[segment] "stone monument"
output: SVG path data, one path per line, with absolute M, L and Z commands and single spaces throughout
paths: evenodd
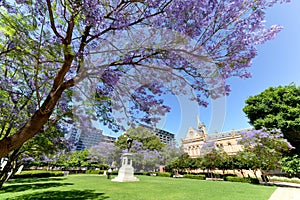
M 128 182 L 139 181 L 139 179 L 134 176 L 134 169 L 132 166 L 132 153 L 130 153 L 130 149 L 133 141 L 131 138 L 128 138 L 127 141 L 127 149 L 128 153 L 124 153 L 122 156 L 122 165 L 118 172 L 118 176 L 113 179 L 112 180 L 112 181 L 117 182 Z

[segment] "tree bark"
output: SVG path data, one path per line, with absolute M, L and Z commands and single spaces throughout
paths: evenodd
M 33 115 L 19 131 L 12 135 L 1 140 L 0 141 L 0 158 L 7 156 L 8 153 L 16 149 L 26 142 L 28 140 L 38 133 L 47 122 L 53 111 L 63 92 L 67 89 L 75 85 L 75 82 L 78 82 L 83 77 L 78 76 L 65 82 L 64 83 L 64 78 L 68 71 L 72 63 L 74 56 L 71 52 L 66 52 L 65 57 L 65 61 L 60 69 L 57 73 L 54 79 L 53 85 L 47 97 L 42 105 Z
M 28 140 L 38 133 L 42 128 L 44 124 L 46 124 L 63 92 L 66 89 L 73 85 L 71 81 L 64 84 L 62 84 L 55 92 L 51 92 L 48 96 L 43 104 L 40 109 L 38 109 L 25 125 L 16 133 L 8 137 L 1 140 L 0 143 L 0 158 L 4 157 L 10 152 L 15 149 L 19 147 Z
M 20 146 L 25 142 L 31 138 L 40 131 L 40 130 L 43 126 L 48 120 L 53 110 L 51 112 L 43 113 L 40 108 L 21 129 L 16 133 L 15 134 L 0 141 L 0 158 L 5 156 L 11 151 L 19 147 Z
M 9 156 L 6 164 L 0 173 L 0 189 L 1 189 L 3 185 L 3 184 L 17 171 L 13 168 L 16 167 L 16 162 L 18 155 L 19 157 L 19 152 L 20 148 L 14 150 L 12 154 Z

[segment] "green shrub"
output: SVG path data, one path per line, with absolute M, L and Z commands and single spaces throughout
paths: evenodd
M 184 174 L 183 178 L 184 177 L 185 178 L 196 179 L 201 180 L 205 180 L 206 178 L 206 176 L 204 175 L 198 175 L 188 174 Z
M 109 165 L 105 164 L 100 164 L 99 166 L 100 170 L 107 170 L 111 167 Z M 97 165 L 96 164 L 96 166 L 97 166 Z
M 217 178 L 222 178 L 224 176 L 221 174 L 214 174 L 214 177 Z
M 227 178 L 230 177 L 237 177 L 237 175 L 235 174 L 224 174 L 223 176 L 223 180 L 226 181 L 227 181 Z
M 244 182 L 248 183 L 248 180 L 246 178 L 238 177 L 227 176 L 225 180 L 227 181 L 234 182 Z
M 104 174 L 104 171 L 106 170 L 86 170 L 86 172 L 84 173 L 89 174 Z
M 255 178 L 249 178 L 251 183 L 254 184 L 259 184 L 259 179 Z
M 144 175 L 144 172 L 134 172 L 134 175 Z
M 226 179 L 226 181 L 235 182 L 250 183 L 255 184 L 259 184 L 259 180 L 256 178 L 245 178 L 241 177 L 227 176 Z
M 157 172 L 157 174 L 156 172 L 157 176 L 166 177 L 171 177 L 172 174 L 168 172 Z M 151 174 L 151 173 L 150 172 L 150 174 Z M 152 174 L 153 174 L 153 173 L 152 172 Z
M 141 176 L 142 175 L 151 176 L 158 176 L 158 173 L 162 173 L 160 172 L 142 172 Z M 168 175 L 160 175 L 163 176 L 170 177 Z M 168 171 L 167 173 L 169 173 Z M 165 172 L 164 171 L 164 173 L 165 173 Z
M 32 170 L 28 171 L 23 171 L 19 174 L 14 175 L 12 178 L 42 178 L 51 177 L 64 176 L 64 172 L 62 171 L 51 171 L 35 170 Z
M 118 171 L 114 170 L 115 171 L 112 171 L 111 175 L 118 175 Z
M 143 172 L 143 175 L 150 176 L 151 172 Z

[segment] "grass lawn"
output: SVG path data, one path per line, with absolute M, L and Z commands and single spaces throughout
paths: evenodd
M 42 199 L 57 200 L 61 199 L 84 200 L 92 199 L 125 200 L 236 200 L 267 200 L 276 188 L 268 186 L 256 185 L 245 183 L 238 183 L 219 181 L 206 181 L 190 179 L 180 178 L 153 177 L 147 176 L 136 176 L 141 180 L 138 182 L 124 182 L 122 183 L 109 181 L 105 176 L 93 175 L 85 175 L 72 175 L 65 177 L 42 178 L 20 179 L 11 180 L 5 184 L 2 190 L 0 190 L 0 199 L 10 199 L 23 200 L 34 199 L 38 200 Z

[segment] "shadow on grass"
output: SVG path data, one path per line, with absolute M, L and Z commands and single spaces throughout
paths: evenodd
M 63 183 L 49 182 L 47 183 L 40 183 L 32 184 L 32 183 L 20 185 L 12 185 L 4 186 L 0 191 L 0 195 L 1 193 L 10 192 L 20 192 L 32 189 L 34 190 L 50 188 L 51 187 L 57 187 L 67 185 L 73 185 L 73 183 Z
M 9 198 L 9 200 L 35 200 L 41 200 L 39 199 L 48 200 L 74 200 L 102 200 L 110 198 L 108 196 L 104 196 L 104 193 L 94 193 L 94 191 L 92 190 L 70 190 L 68 191 L 53 191 L 39 192 L 30 194 L 22 195 L 13 198 Z
M 22 183 L 29 183 L 40 182 L 55 181 L 62 181 L 66 179 L 67 178 L 55 178 L 51 177 L 53 178 L 24 178 L 10 179 L 7 183 L 11 184 Z

